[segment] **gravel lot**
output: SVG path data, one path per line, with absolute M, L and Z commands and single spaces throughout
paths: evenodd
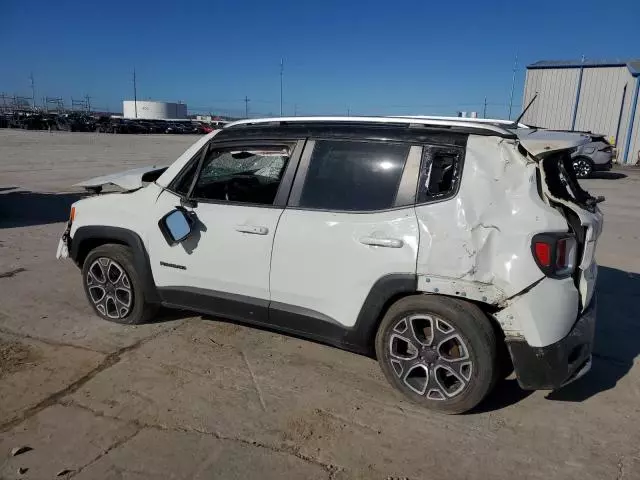
M 605 195 L 605 228 L 597 255 L 600 265 L 597 343 L 592 373 L 558 392 L 522 392 L 513 378 L 505 381 L 475 413 L 454 417 L 430 413 L 404 400 L 386 383 L 375 361 L 314 343 L 183 312 L 164 312 L 154 324 L 132 327 L 111 324 L 94 317 L 84 297 L 77 268 L 69 261 L 55 261 L 55 249 L 71 204 L 80 195 L 69 186 L 83 179 L 139 166 L 169 163 L 197 138 L 181 136 L 123 136 L 0 130 L 0 478 L 60 478 L 96 479 L 325 478 L 559 479 L 640 479 L 640 341 L 640 170 L 617 170 L 583 183 L 594 193 Z M 21 445 L 34 449 L 14 457 L 8 453 Z

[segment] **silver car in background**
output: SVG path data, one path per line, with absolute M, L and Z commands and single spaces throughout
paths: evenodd
M 574 170 L 578 178 L 588 178 L 593 172 L 611 170 L 615 153 L 613 146 L 609 143 L 604 135 L 596 134 L 586 131 L 556 130 L 522 124 L 518 120 L 511 120 L 480 118 L 465 118 L 441 116 L 411 115 L 405 115 L 396 117 L 437 120 L 452 120 L 466 122 L 491 124 L 512 130 L 521 138 L 539 131 L 546 131 L 566 133 L 567 137 L 582 136 L 589 136 L 592 141 L 578 147 L 571 155 Z
M 591 134 L 590 132 L 580 132 L 591 136 L 591 142 L 577 148 L 572 155 L 574 170 L 578 178 L 586 178 L 596 171 L 606 171 L 611 170 L 614 156 L 614 147 L 609 143 L 604 135 Z M 573 134 L 578 132 L 569 132 Z

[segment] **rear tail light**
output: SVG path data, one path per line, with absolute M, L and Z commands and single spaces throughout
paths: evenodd
M 570 276 L 575 270 L 577 251 L 577 243 L 573 234 L 559 233 L 542 233 L 534 236 L 532 240 L 532 251 L 535 261 L 546 276 L 553 278 L 564 278 Z

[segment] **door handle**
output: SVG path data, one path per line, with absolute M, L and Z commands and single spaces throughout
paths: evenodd
M 401 248 L 404 244 L 403 240 L 399 239 L 389 238 L 367 237 L 360 238 L 360 243 L 367 245 L 384 247 L 391 248 Z
M 262 226 L 242 225 L 235 226 L 235 230 L 239 232 L 244 233 L 260 235 L 267 235 L 270 230 L 266 227 Z

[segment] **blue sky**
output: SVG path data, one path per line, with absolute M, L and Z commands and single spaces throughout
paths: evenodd
M 30 96 L 29 73 L 34 72 L 37 102 L 44 96 L 63 97 L 66 103 L 89 94 L 94 105 L 120 111 L 122 99 L 132 97 L 132 70 L 136 66 L 139 99 L 185 101 L 193 113 L 209 110 L 235 115 L 244 113 L 244 97 L 248 95 L 250 115 L 279 113 L 279 61 L 284 58 L 284 114 L 317 114 L 393 114 L 454 114 L 456 110 L 481 111 L 485 95 L 488 103 L 488 116 L 506 117 L 515 55 L 519 58 L 513 111 L 520 110 L 525 65 L 541 59 L 575 59 L 584 54 L 590 59 L 640 57 L 638 30 L 640 1 L 472 1 L 367 1 L 333 0 L 262 1 L 92 0 L 79 1 L 1 0 L 0 15 L 3 19 L 0 92 Z

